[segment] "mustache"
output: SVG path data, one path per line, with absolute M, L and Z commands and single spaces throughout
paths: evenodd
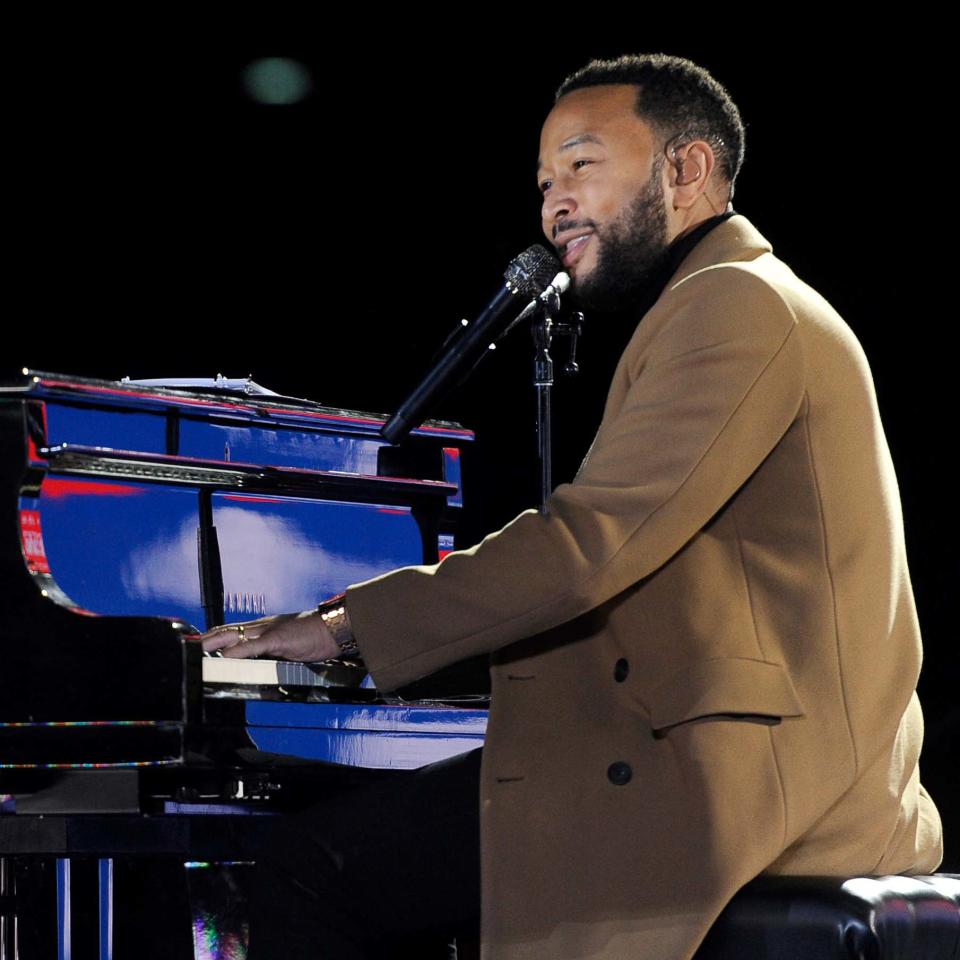
M 551 234 L 554 241 L 560 232 L 569 230 L 587 228 L 597 230 L 596 222 L 590 219 L 583 219 L 581 220 L 564 220 L 557 223 L 552 227 Z

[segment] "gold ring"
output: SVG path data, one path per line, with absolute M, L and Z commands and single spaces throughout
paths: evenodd
M 245 635 L 245 625 L 240 623 L 237 627 L 238 638 L 239 640 L 239 644 L 244 644 L 248 641 Z

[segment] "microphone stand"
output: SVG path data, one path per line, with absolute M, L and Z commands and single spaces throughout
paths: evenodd
M 554 380 L 553 360 L 550 354 L 550 349 L 554 335 L 568 336 L 570 343 L 569 356 L 563 372 L 568 375 L 574 375 L 580 370 L 576 358 L 576 350 L 584 319 L 582 312 L 575 311 L 567 323 L 557 322 L 560 306 L 559 295 L 551 290 L 551 294 L 542 295 L 533 319 L 531 330 L 535 348 L 534 367 L 534 383 L 537 407 L 537 432 L 539 477 L 540 481 L 539 510 L 543 517 L 549 514 L 546 504 L 547 499 L 552 491 L 552 388 Z

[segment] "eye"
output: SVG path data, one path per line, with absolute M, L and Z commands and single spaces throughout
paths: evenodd
M 574 169 L 580 169 L 584 166 L 591 164 L 594 161 L 587 159 L 578 159 L 574 161 L 572 165 Z
M 538 183 L 538 190 L 542 193 L 540 194 L 545 194 L 552 185 L 552 181 L 548 180 L 545 180 Z

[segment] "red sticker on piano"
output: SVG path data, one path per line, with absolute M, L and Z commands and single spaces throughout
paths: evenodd
M 29 570 L 38 573 L 50 573 L 50 568 L 45 551 L 42 534 L 40 512 L 35 510 L 19 510 L 23 553 Z

